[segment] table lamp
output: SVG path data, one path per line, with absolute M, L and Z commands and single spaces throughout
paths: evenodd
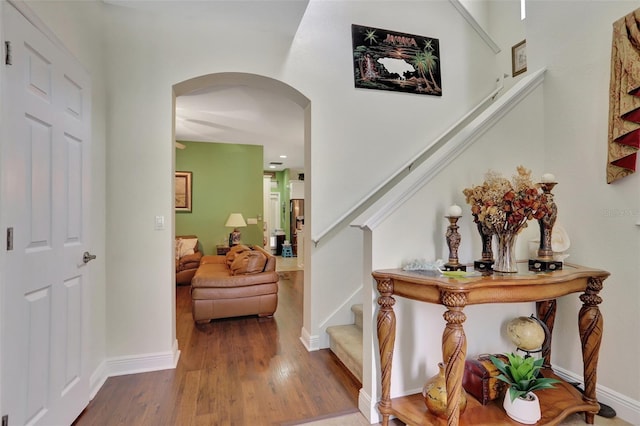
M 241 239 L 241 234 L 238 228 L 242 227 L 246 227 L 247 225 L 241 213 L 231 213 L 227 220 L 225 224 L 226 227 L 231 227 L 235 229 L 230 233 L 229 238 L 229 245 L 231 246 L 239 244 Z

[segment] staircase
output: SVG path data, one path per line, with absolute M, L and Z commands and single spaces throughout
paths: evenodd
M 347 325 L 331 326 L 326 329 L 330 339 L 330 349 L 353 375 L 362 383 L 362 374 L 363 332 L 362 328 L 363 318 L 363 304 L 351 305 L 351 310 L 354 314 L 356 323 Z

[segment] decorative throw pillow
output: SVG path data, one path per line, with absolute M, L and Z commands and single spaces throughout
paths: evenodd
M 195 248 L 198 242 L 197 238 L 192 239 L 179 239 L 176 245 L 180 244 L 179 245 L 178 257 L 178 258 L 195 253 Z
M 228 267 L 231 268 L 231 266 L 233 262 L 238 254 L 246 251 L 250 251 L 250 248 L 248 246 L 239 244 L 230 248 L 226 255 L 226 262 Z
M 175 258 L 178 259 L 180 258 L 180 253 L 182 245 L 182 239 L 178 238 L 175 243 Z
M 240 253 L 242 252 L 251 250 L 250 247 L 247 246 L 242 244 L 237 244 L 239 245 L 232 246 L 229 251 L 231 252 Z
M 236 256 L 230 268 L 233 275 L 250 274 L 258 273 L 263 271 L 267 259 L 262 253 L 255 251 L 244 251 Z

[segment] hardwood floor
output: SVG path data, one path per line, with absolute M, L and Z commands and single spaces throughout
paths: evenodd
M 307 352 L 299 339 L 302 323 L 303 271 L 281 272 L 278 309 L 272 319 L 262 319 L 251 317 L 217 320 L 205 325 L 195 325 L 192 319 L 188 286 L 178 286 L 176 292 L 177 336 L 181 355 L 176 369 L 109 378 L 95 397 L 74 424 L 78 426 L 93 425 L 252 425 L 280 425 L 332 414 L 357 411 L 357 401 L 360 385 L 329 350 Z

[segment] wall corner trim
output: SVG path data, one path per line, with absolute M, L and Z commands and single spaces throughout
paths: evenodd
M 482 27 L 477 21 L 469 12 L 463 4 L 458 0 L 449 0 L 454 7 L 467 21 L 478 34 L 482 39 L 491 49 L 497 55 L 501 50 L 499 46 L 495 43 L 491 37 Z
M 300 340 L 306 349 L 310 352 L 319 350 L 319 336 L 310 334 L 303 326 L 301 333 Z

